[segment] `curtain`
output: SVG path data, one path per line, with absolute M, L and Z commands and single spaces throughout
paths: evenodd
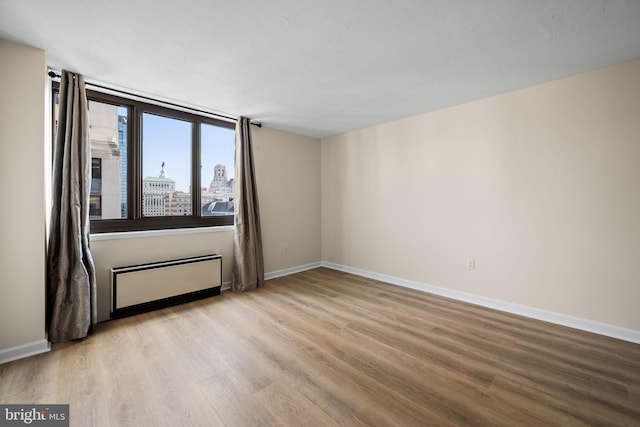
M 94 264 L 89 248 L 89 203 L 91 176 L 91 161 L 87 101 L 83 76 L 63 71 L 61 77 L 58 129 L 54 145 L 52 188 L 52 206 L 47 261 L 47 313 L 50 342 L 56 342 L 82 338 L 87 335 L 92 325 L 97 322 L 96 305 L 96 285 Z
M 236 126 L 235 181 L 235 220 L 234 243 L 233 272 L 232 290 L 238 292 L 255 289 L 264 284 L 264 272 L 261 228 L 253 156 L 250 128 L 250 122 L 249 118 L 239 117 Z

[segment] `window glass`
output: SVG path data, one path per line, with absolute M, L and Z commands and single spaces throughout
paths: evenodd
M 235 134 L 234 129 L 225 128 L 208 124 L 202 122 L 201 127 L 201 213 L 202 217 L 211 216 L 234 215 L 234 168 Z
M 91 192 L 92 200 L 101 200 L 98 204 L 99 209 L 92 209 L 91 219 L 116 219 L 127 218 L 127 128 L 128 108 L 111 104 L 95 101 L 89 101 L 89 132 L 91 144 L 92 171 Z
M 149 113 L 144 113 L 142 123 L 142 157 L 143 161 L 142 174 L 143 178 L 142 189 L 142 216 L 183 216 L 192 214 L 191 177 L 191 146 L 192 126 L 191 122 L 161 116 Z

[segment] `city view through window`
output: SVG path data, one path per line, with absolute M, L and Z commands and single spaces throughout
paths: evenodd
M 142 135 L 142 213 L 143 217 L 164 216 L 180 216 L 195 215 L 191 193 L 192 181 L 191 165 L 192 147 L 192 122 L 143 112 L 141 125 Z M 126 219 L 128 190 L 127 142 L 129 107 L 89 100 L 89 114 L 91 149 L 91 176 L 90 219 Z M 200 127 L 201 176 L 199 213 L 202 217 L 233 215 L 235 133 L 233 129 L 202 123 Z
M 192 215 L 191 186 L 191 122 L 144 113 L 142 126 L 143 158 L 143 216 L 171 216 Z M 202 216 L 233 215 L 233 210 L 234 130 L 206 124 L 201 124 L 201 178 L 200 187 L 201 199 L 200 212 Z

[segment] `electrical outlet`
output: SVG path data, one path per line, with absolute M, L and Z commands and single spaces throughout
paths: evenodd
M 284 247 L 283 245 L 283 254 L 288 254 L 289 252 L 289 248 L 286 244 Z
M 466 263 L 467 269 L 468 270 L 475 270 L 475 259 L 467 259 Z

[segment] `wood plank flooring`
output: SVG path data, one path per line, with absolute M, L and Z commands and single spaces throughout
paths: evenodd
M 226 292 L 220 296 L 98 325 L 96 333 L 81 341 L 54 345 L 50 353 L 0 365 L 0 403 L 70 403 L 71 426 L 245 426 L 268 425 L 299 426 L 461 426 L 640 426 L 640 345 L 630 343 L 499 312 L 323 268 L 271 280 L 259 290 L 242 294 Z

